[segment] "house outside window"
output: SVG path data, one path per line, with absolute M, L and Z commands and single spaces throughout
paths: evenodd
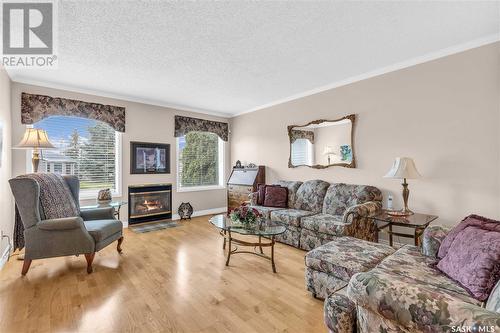
M 65 116 L 51 116 L 35 123 L 32 127 L 47 130 L 48 138 L 57 149 L 43 150 L 39 170 L 43 172 L 50 172 L 65 175 L 77 175 L 80 181 L 81 198 L 94 198 L 100 189 L 110 188 L 115 196 L 121 195 L 120 190 L 121 177 L 120 154 L 120 134 L 107 124 L 93 119 Z
M 214 133 L 192 131 L 185 135 L 177 138 L 177 187 L 178 191 L 192 191 L 219 188 L 223 188 L 224 152 L 224 145 L 222 140 Z

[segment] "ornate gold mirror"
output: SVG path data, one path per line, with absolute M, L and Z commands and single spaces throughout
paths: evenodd
M 332 166 L 340 166 L 354 168 L 355 164 L 353 137 L 355 115 L 354 114 L 335 120 L 316 120 L 302 126 L 296 125 L 292 125 L 288 126 L 288 131 L 290 143 L 290 148 L 289 167 L 307 166 L 320 169 Z

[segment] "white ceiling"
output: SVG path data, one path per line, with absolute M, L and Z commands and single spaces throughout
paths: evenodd
M 299 96 L 367 76 L 409 61 L 443 55 L 452 51 L 499 39 L 500 31 L 500 2 L 253 2 L 224 2 L 66 1 L 58 3 L 58 70 L 7 70 L 14 81 L 37 84 L 149 103 L 230 116 L 246 112 Z

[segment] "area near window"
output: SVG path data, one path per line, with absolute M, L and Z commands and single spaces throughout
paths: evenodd
M 314 153 L 311 142 L 307 139 L 296 139 L 292 144 L 292 148 L 291 161 L 293 165 L 314 165 Z
M 177 187 L 178 191 L 192 191 L 219 188 L 223 187 L 224 149 L 223 141 L 214 133 L 192 131 L 185 135 L 177 138 Z
M 32 127 L 47 130 L 48 138 L 57 149 L 43 150 L 39 170 L 41 172 L 52 172 L 67 175 L 76 175 L 80 180 L 81 198 L 94 198 L 99 189 L 110 188 L 115 196 L 120 196 L 120 134 L 106 123 L 91 119 L 66 116 L 51 116 L 35 123 Z

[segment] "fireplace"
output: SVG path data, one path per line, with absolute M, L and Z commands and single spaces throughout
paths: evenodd
M 146 185 L 139 185 L 129 186 L 128 191 L 128 210 L 129 216 L 128 220 L 129 224 L 139 223 L 165 219 L 170 219 L 172 216 L 172 188 L 171 184 L 150 184 Z

